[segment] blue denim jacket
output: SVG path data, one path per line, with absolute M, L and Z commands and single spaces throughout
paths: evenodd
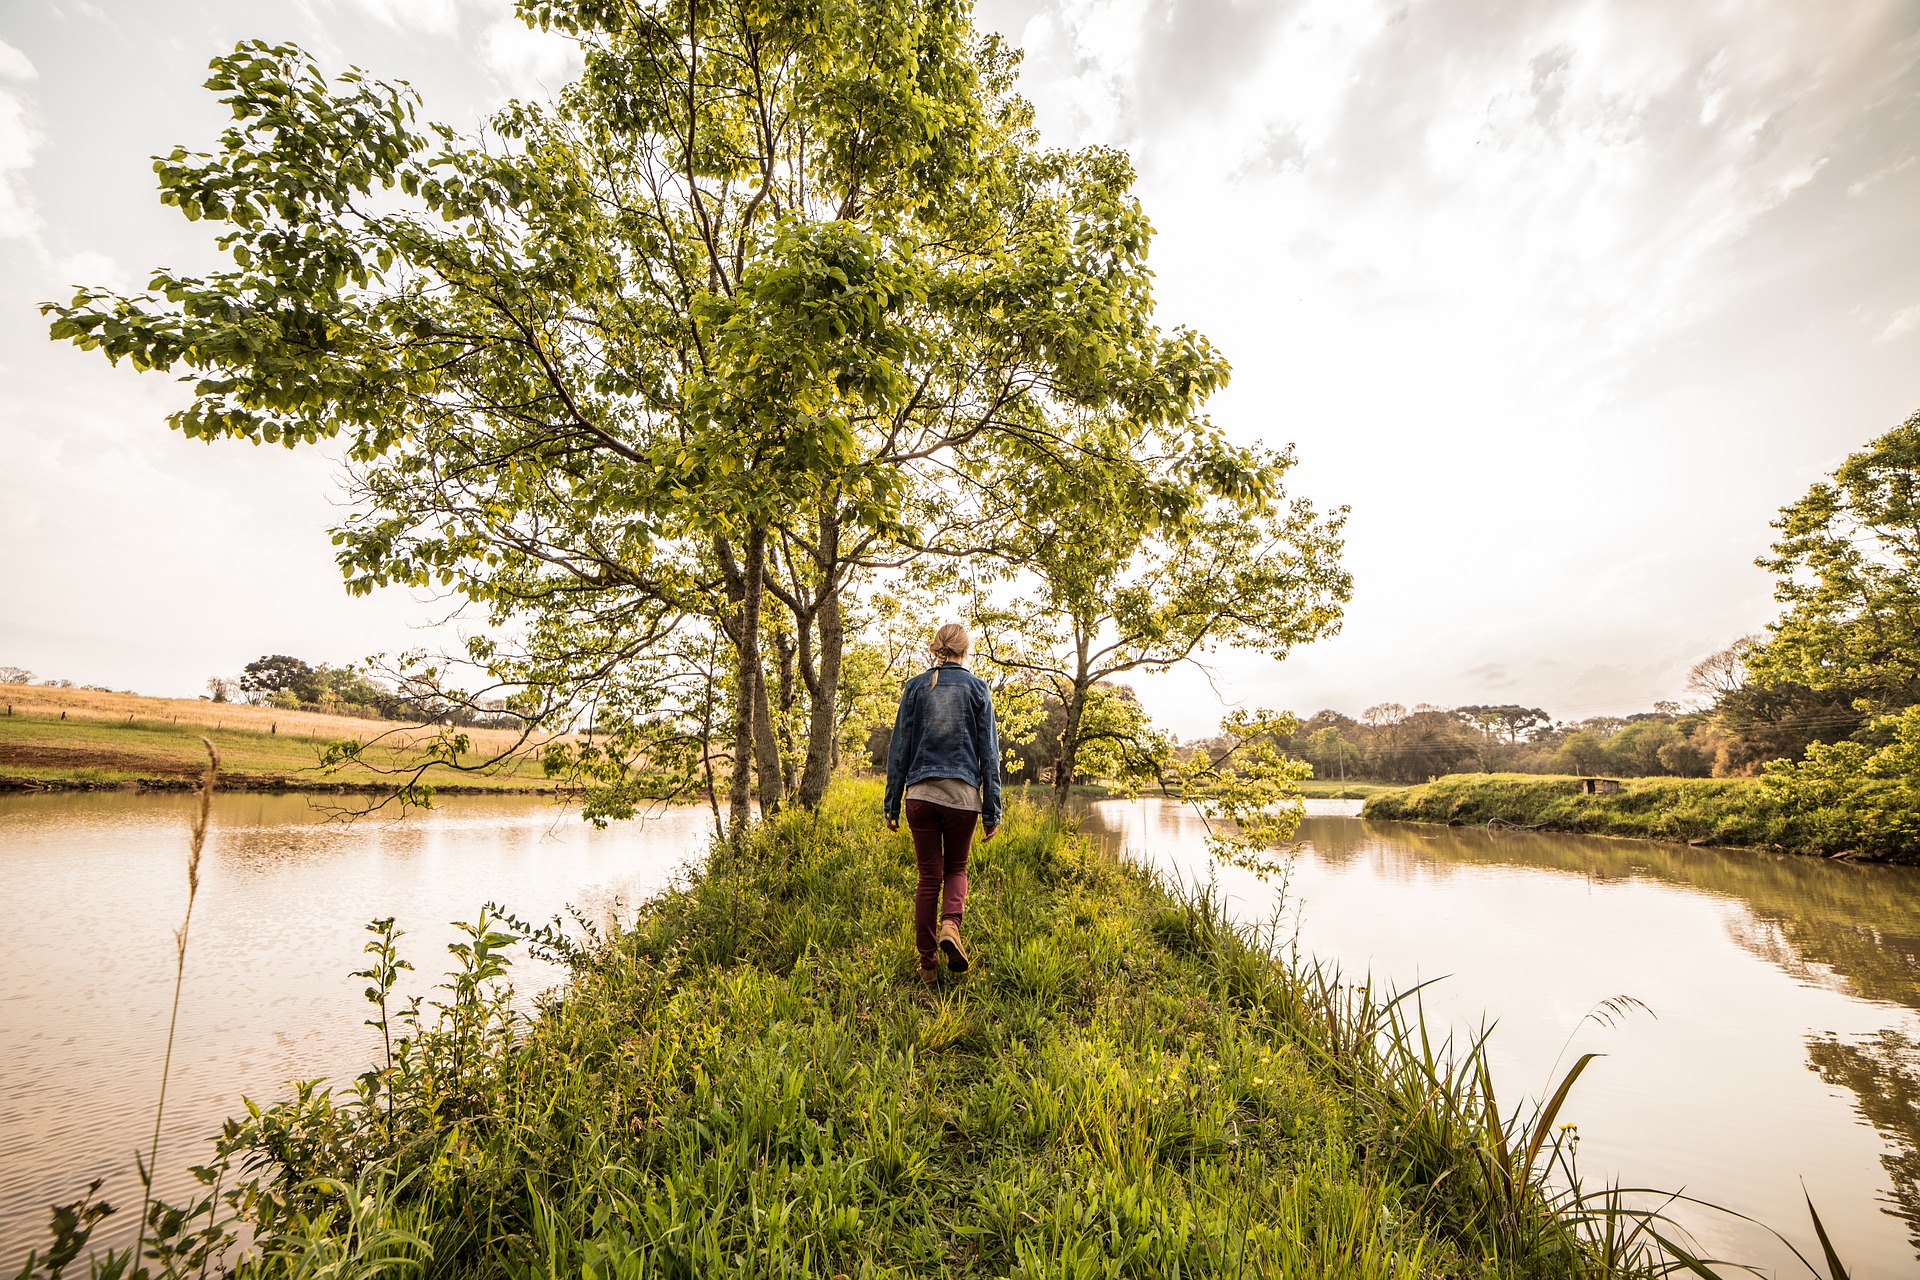
M 979 786 L 982 798 L 982 823 L 986 828 L 998 827 L 1001 817 L 1001 769 L 996 724 L 990 691 L 984 681 L 959 665 L 942 665 L 909 679 L 903 689 L 888 755 L 884 813 L 889 823 L 899 820 L 905 789 L 927 779 L 950 778 Z

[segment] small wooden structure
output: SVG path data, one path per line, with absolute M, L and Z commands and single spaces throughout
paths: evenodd
M 1580 779 L 1582 793 L 1590 795 L 1616 792 L 1621 789 L 1622 784 L 1619 780 L 1595 777 Z

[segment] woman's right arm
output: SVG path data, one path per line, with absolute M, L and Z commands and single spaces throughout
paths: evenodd
M 883 803 L 883 815 L 890 829 L 898 829 L 913 726 L 911 682 L 902 693 L 888 750 L 885 797 Z
M 997 734 L 997 722 L 990 689 L 983 684 L 977 734 L 977 752 L 981 766 L 982 818 L 985 839 L 991 839 L 1001 821 L 1002 764 Z

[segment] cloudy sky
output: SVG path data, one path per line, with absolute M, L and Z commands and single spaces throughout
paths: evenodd
M 1220 656 L 1211 681 L 1232 702 L 1290 708 L 1520 700 L 1568 718 L 1638 709 L 1681 691 L 1687 665 L 1773 616 L 1767 576 L 1754 567 L 1774 513 L 1848 453 L 1920 409 L 1920 0 L 1747 0 L 1735 3 L 1306 0 L 980 0 L 979 20 L 1027 49 L 1024 84 L 1051 142 L 1124 145 L 1139 165 L 1164 319 L 1205 330 L 1236 368 L 1213 416 L 1239 437 L 1298 445 L 1297 487 L 1325 505 L 1350 505 L 1348 562 L 1357 586 L 1342 634 L 1286 661 Z M 420 87 L 433 116 L 467 127 L 508 95 L 542 93 L 569 75 L 569 49 L 517 27 L 504 0 L 5 0 L 0 28 L 0 661 L 84 682 L 183 696 L 268 650 L 339 662 L 419 643 L 446 606 L 404 596 L 349 601 L 339 586 L 324 531 L 338 515 L 331 463 L 321 454 L 186 442 L 163 428 L 179 389 L 47 341 L 34 305 L 83 281 L 137 289 L 150 266 L 211 266 L 206 233 L 157 204 L 147 157 L 212 139 L 221 121 L 201 82 L 207 57 L 243 38 L 288 39 Z M 1147 703 L 1176 732 L 1205 732 L 1220 712 L 1207 676 L 1192 672 L 1146 685 Z

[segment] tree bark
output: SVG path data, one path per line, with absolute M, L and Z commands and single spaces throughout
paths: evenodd
M 1053 809 L 1056 814 L 1064 813 L 1075 777 L 1081 720 L 1086 700 L 1086 689 L 1076 682 L 1065 708 L 1066 720 L 1062 731 L 1060 755 L 1055 769 Z
M 772 721 L 768 691 L 763 664 L 756 663 L 753 685 L 754 755 L 762 820 L 772 818 L 779 811 L 784 797 L 784 778 L 779 747 Z
M 798 788 L 799 763 L 793 740 L 793 710 L 796 693 L 794 674 L 795 654 L 795 640 L 777 632 L 774 637 L 778 680 L 776 705 L 780 713 L 777 728 L 778 750 L 784 793 L 791 794 Z M 807 622 L 796 618 L 796 629 L 804 631 Z
M 817 676 L 809 681 L 811 693 L 807 754 L 798 791 L 798 803 L 809 809 L 817 808 L 826 793 L 834 765 L 837 730 L 837 697 L 844 642 L 844 630 L 839 569 L 840 532 L 836 497 L 830 496 L 822 502 L 819 515 L 819 543 L 822 579 L 815 615 L 820 644 Z
M 1092 680 L 1088 668 L 1087 652 L 1089 636 L 1077 629 L 1076 644 L 1077 657 L 1074 681 L 1065 708 L 1065 723 L 1062 730 L 1060 756 L 1055 771 L 1055 792 L 1053 806 L 1056 815 L 1064 814 L 1075 777 L 1083 714 Z
M 712 813 L 717 838 L 725 838 L 725 828 L 722 818 L 713 765 L 713 739 L 715 700 L 717 687 L 718 667 L 714 650 L 715 646 L 709 648 L 703 674 L 705 682 L 705 696 L 702 707 L 701 754 L 708 800 Z
M 735 610 L 728 629 L 735 644 L 736 692 L 733 729 L 733 753 L 729 801 L 729 838 L 738 840 L 752 823 L 751 788 L 756 741 L 756 704 L 764 702 L 759 640 L 759 628 L 766 556 L 766 531 L 764 526 L 749 526 L 743 561 L 736 562 L 731 545 L 723 538 L 715 537 L 715 549 L 725 574 Z M 766 790 L 762 788 L 762 816 L 773 816 L 766 806 Z M 773 804 L 777 807 L 779 798 L 776 791 Z

